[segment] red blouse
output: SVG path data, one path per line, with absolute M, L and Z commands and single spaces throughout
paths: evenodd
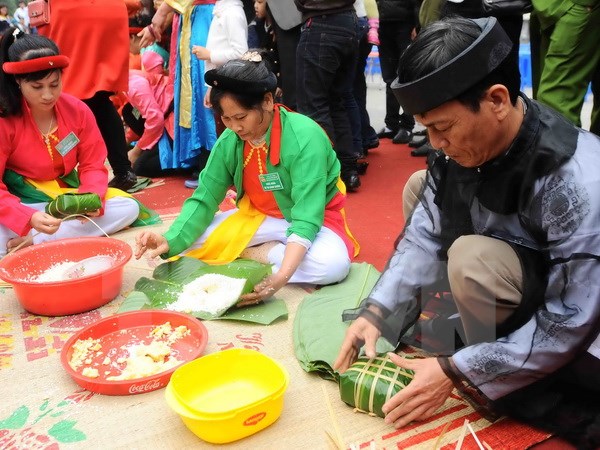
M 62 94 L 55 107 L 58 124 L 55 134 L 60 142 L 72 132 L 80 140 L 73 149 L 63 156 L 53 150 L 54 158 L 50 156 L 42 135 L 32 117 L 27 104 L 23 101 L 23 115 L 0 118 L 0 174 L 9 169 L 24 177 L 42 181 L 55 180 L 60 176 L 69 173 L 77 166 L 80 182 L 79 193 L 97 193 L 103 200 L 106 194 L 108 179 L 108 171 L 105 165 L 107 150 L 92 113 L 83 102 L 67 94 Z M 25 235 L 30 229 L 29 221 L 35 210 L 21 203 L 19 198 L 9 193 L 4 183 L 0 180 L 0 223 L 6 226 L 20 235 Z M 55 149 L 56 141 L 51 145 Z

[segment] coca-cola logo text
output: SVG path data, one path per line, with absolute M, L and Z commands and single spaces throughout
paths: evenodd
M 143 384 L 135 385 L 135 384 L 130 386 L 128 392 L 131 394 L 146 392 L 158 389 L 162 387 L 161 379 L 154 379 L 150 380 Z

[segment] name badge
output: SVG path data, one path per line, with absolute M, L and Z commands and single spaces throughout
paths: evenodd
M 283 189 L 283 186 L 280 177 L 278 173 L 268 173 L 259 175 L 259 180 L 263 190 L 266 192 L 271 191 L 279 190 Z
M 80 141 L 78 137 L 72 132 L 71 132 L 56 145 L 56 149 L 63 157 L 76 146 Z

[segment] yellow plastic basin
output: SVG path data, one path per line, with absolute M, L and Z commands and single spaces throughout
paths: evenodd
M 166 389 L 165 394 L 168 405 L 181 416 L 184 423 L 192 432 L 205 441 L 213 443 L 227 443 L 246 437 L 263 429 L 275 422 L 280 415 L 283 407 L 283 397 L 289 381 L 288 373 L 280 364 L 267 356 L 253 350 L 243 349 L 231 349 L 207 355 L 183 365 L 175 370 Z

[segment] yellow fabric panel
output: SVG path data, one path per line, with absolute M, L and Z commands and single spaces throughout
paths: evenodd
M 236 259 L 246 247 L 262 223 L 266 216 L 255 208 L 251 203 L 248 196 L 243 196 L 238 205 L 238 210 L 226 219 L 211 233 L 202 247 L 193 250 L 185 254 L 185 256 L 199 259 L 209 264 L 223 264 L 228 263 Z

